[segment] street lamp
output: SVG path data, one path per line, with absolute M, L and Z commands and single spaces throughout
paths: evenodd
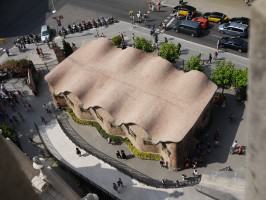
M 53 0 L 51 0 L 52 8 L 53 8 L 52 12 L 53 14 L 57 12 L 56 11 Z

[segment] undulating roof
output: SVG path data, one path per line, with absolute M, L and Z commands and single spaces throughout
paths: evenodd
M 111 41 L 105 38 L 89 41 L 85 46 L 80 48 L 53 69 L 45 78 L 56 94 L 68 91 L 77 96 L 82 103 L 84 109 L 95 106 L 100 106 L 110 113 L 113 117 L 116 124 L 127 123 L 131 122 L 137 124 L 147 131 L 154 143 L 161 141 L 180 142 L 193 126 L 217 89 L 217 86 L 213 83 L 202 73 L 198 71 L 192 71 L 185 73 L 181 70 L 177 70 L 170 62 L 158 56 L 133 48 L 129 47 L 123 50 L 112 45 Z

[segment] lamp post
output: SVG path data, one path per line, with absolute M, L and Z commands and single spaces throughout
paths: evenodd
M 51 0 L 52 8 L 53 9 L 52 12 L 53 14 L 57 12 L 56 11 L 53 0 Z

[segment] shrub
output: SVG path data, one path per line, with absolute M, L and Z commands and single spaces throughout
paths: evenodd
M 115 46 L 120 47 L 122 42 L 122 37 L 119 35 L 112 37 L 112 42 Z
M 11 139 L 15 144 L 17 141 L 16 135 L 14 130 L 7 125 L 6 123 L 2 123 L 1 125 L 0 123 L 0 129 L 2 129 L 2 133 L 5 138 L 7 138 L 7 137 Z
M 172 43 L 165 43 L 161 44 L 159 51 L 159 55 L 163 58 L 169 61 L 170 62 L 175 62 L 175 60 L 179 58 L 180 54 L 181 45 L 176 45 Z
M 188 71 L 186 72 L 193 70 L 203 71 L 203 67 L 201 63 L 201 57 L 200 55 L 198 56 L 191 56 L 187 61 L 185 65 L 185 71 Z
M 138 49 L 142 50 L 146 52 L 153 52 L 154 50 L 153 45 L 152 47 L 152 42 L 142 37 L 136 37 L 134 41 L 134 47 Z
M 15 60 L 11 59 L 13 60 L 8 60 L 1 65 L 0 66 L 0 70 L 8 72 L 10 72 L 16 77 L 26 77 L 27 75 L 28 69 L 31 69 L 33 73 L 37 71 L 36 70 L 32 61 L 30 60 L 25 59 Z
M 236 95 L 238 100 L 245 100 L 247 95 L 248 77 L 248 69 L 246 68 L 244 69 L 235 69 L 233 75 L 233 86 L 235 87 L 236 91 Z
M 125 142 L 126 145 L 127 143 L 128 148 L 131 152 L 133 154 L 137 157 L 141 159 L 150 160 L 160 160 L 160 155 L 155 153 L 147 152 L 143 152 L 139 150 L 132 144 L 128 138 L 123 138 L 119 136 L 116 136 L 106 133 L 104 129 L 102 129 L 102 128 L 98 122 L 91 120 L 82 120 L 78 118 L 72 110 L 68 109 L 67 110 L 67 111 L 74 121 L 79 124 L 84 125 L 89 125 L 95 127 L 102 137 L 106 139 L 109 138 L 114 142 L 116 143 L 120 143 Z

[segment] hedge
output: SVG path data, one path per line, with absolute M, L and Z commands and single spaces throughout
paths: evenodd
M 93 120 L 83 120 L 78 118 L 72 110 L 68 109 L 67 110 L 67 111 L 74 121 L 79 124 L 84 125 L 89 125 L 95 127 L 100 134 L 105 139 L 109 138 L 116 143 L 122 143 L 124 142 L 128 147 L 132 154 L 141 159 L 148 160 L 155 160 L 159 161 L 161 156 L 159 154 L 148 152 L 143 152 L 139 150 L 132 144 L 128 138 L 123 138 L 119 136 L 116 136 L 106 133 L 104 129 L 103 130 L 99 123 Z
M 0 129 L 2 129 L 2 133 L 5 138 L 10 138 L 15 144 L 17 141 L 16 135 L 14 130 L 7 125 L 9 124 L 3 123 L 1 124 L 0 125 Z

